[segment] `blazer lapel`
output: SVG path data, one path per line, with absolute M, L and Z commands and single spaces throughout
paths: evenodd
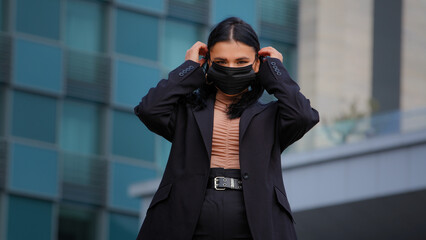
M 210 159 L 211 155 L 212 141 L 213 125 L 214 109 L 214 97 L 209 97 L 206 102 L 206 107 L 200 110 L 199 111 L 196 107 L 192 109 L 193 113 L 199 128 L 207 151 L 209 159 Z
M 260 107 L 258 103 L 255 103 L 251 105 L 246 109 L 245 109 L 241 116 L 239 128 L 240 128 L 239 133 L 239 139 L 240 143 L 252 118 L 257 114 L 266 108 L 264 107 Z
M 215 97 L 209 97 L 206 103 L 206 107 L 200 110 L 193 108 L 192 110 L 201 133 L 205 145 L 206 151 L 207 149 L 209 160 L 211 156 L 212 141 L 213 129 L 214 111 L 214 107 Z M 248 107 L 243 113 L 240 119 L 239 130 L 239 139 L 240 143 L 248 126 L 250 122 L 253 117 L 264 109 L 266 108 L 260 107 L 257 102 Z

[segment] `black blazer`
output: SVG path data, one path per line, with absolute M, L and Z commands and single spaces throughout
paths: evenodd
M 167 239 L 180 240 L 190 240 L 195 230 L 203 201 L 208 179 L 212 142 L 214 96 L 208 99 L 206 107 L 202 109 L 178 100 L 201 86 L 205 79 L 202 68 L 194 61 L 188 60 L 169 74 L 168 80 L 162 79 L 155 88 L 151 88 L 148 93 L 134 109 L 135 113 L 149 129 L 172 142 L 172 147 L 166 168 L 159 187 L 152 200 L 138 235 L 137 240 Z M 282 177 L 281 154 L 284 149 L 299 139 L 319 121 L 318 112 L 310 106 L 310 102 L 299 91 L 299 87 L 290 77 L 279 59 L 269 58 L 262 65 L 259 71 L 261 82 L 265 89 L 279 100 L 267 104 L 255 103 L 245 109 L 240 119 L 239 148 L 240 166 L 243 183 L 243 192 L 248 221 L 253 238 L 257 240 L 273 240 L 296 239 L 293 216 L 286 195 Z

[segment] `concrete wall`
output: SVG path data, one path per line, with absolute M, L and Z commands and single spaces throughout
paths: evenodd
M 303 93 L 309 97 L 322 116 L 322 120 L 332 120 L 347 112 L 349 107 L 352 103 L 357 104 L 361 112 L 368 109 L 368 101 L 371 96 L 371 80 L 373 27 L 373 0 L 362 0 L 358 1 L 346 0 L 300 0 L 299 39 L 298 43 L 299 51 L 298 77 Z
M 403 0 L 402 27 L 402 38 L 401 81 L 401 108 L 404 110 L 414 109 L 422 107 L 426 105 L 426 53 L 426 26 L 426 0 Z
M 283 155 L 283 176 L 289 200 L 294 212 L 334 205 L 397 194 L 401 193 L 426 189 L 426 130 L 422 131 L 408 134 L 379 137 L 357 143 L 349 144 L 338 147 L 321 150 L 303 154 Z

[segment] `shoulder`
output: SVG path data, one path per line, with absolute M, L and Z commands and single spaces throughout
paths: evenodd
M 277 102 L 275 101 L 269 101 L 267 102 L 259 100 L 258 101 L 254 103 L 249 107 L 252 108 L 255 112 L 259 113 L 272 111 L 276 110 Z

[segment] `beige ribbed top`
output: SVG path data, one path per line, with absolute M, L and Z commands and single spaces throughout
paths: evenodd
M 239 126 L 240 118 L 233 119 L 229 119 L 226 113 L 227 111 L 227 107 L 233 102 L 233 97 L 226 96 L 219 90 L 218 90 L 214 107 L 214 119 L 213 128 L 212 145 L 211 164 L 211 168 L 240 169 L 239 156 Z

